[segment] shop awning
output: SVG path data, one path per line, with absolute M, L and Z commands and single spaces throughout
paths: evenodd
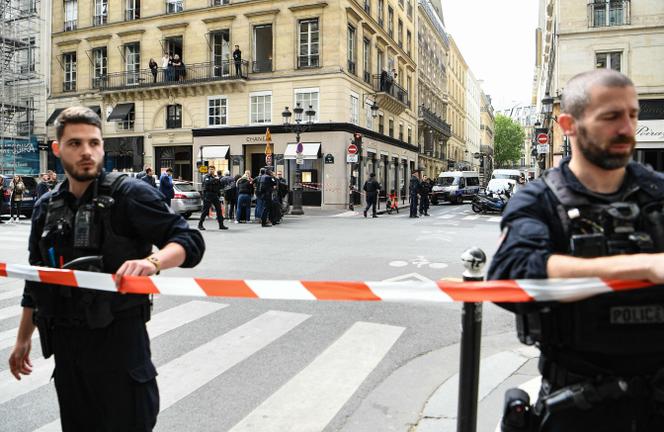
M 47 126 L 52 125 L 58 116 L 65 108 L 58 108 L 53 111 L 53 112 L 49 117 L 46 122 L 46 124 Z
M 319 159 L 320 143 L 307 143 L 303 145 L 303 150 L 302 154 L 304 159 Z M 296 159 L 296 152 L 297 144 L 288 144 L 284 153 L 284 159 Z
M 223 159 L 227 156 L 230 146 L 222 145 L 212 145 L 208 146 L 201 147 L 199 151 L 198 159 L 208 160 L 209 159 Z
M 122 104 L 117 104 L 114 108 L 110 115 L 108 116 L 107 121 L 112 122 L 112 121 L 116 122 L 127 121 L 130 113 L 134 111 L 135 103 L 124 103 Z
M 89 108 L 97 114 L 103 122 L 103 119 L 101 115 L 101 108 L 99 105 L 95 105 L 93 106 L 88 106 L 88 108 Z

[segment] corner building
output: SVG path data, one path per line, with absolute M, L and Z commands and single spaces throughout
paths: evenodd
M 383 0 L 279 1 L 168 0 L 162 1 L 114 0 L 68 0 L 54 6 L 52 28 L 52 94 L 49 100 L 50 124 L 62 108 L 77 104 L 93 107 L 101 114 L 106 145 L 106 168 L 138 172 L 146 162 L 158 171 L 173 166 L 175 176 L 198 183 L 197 162 L 206 161 L 219 169 L 238 174 L 250 169 L 253 176 L 265 165 L 266 129 L 270 128 L 274 161 L 293 186 L 295 182 L 296 135 L 283 127 L 282 113 L 287 106 L 291 112 L 297 103 L 317 111 L 312 127 L 301 135 L 305 159 L 301 165 L 305 205 L 347 206 L 351 164 L 346 164 L 346 149 L 355 132 L 364 136 L 356 175 L 359 185 L 374 171 L 384 190 L 396 189 L 406 197 L 409 172 L 417 165 L 416 65 L 414 39 L 417 18 L 411 0 Z M 164 53 L 180 56 L 184 66 L 169 69 L 161 67 Z M 233 61 L 232 52 L 237 44 L 243 54 L 240 64 Z M 153 74 L 148 65 L 153 58 L 159 67 Z M 397 75 L 386 85 L 386 76 L 394 69 Z

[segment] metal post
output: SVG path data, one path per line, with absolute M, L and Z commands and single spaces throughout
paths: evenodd
M 303 215 L 302 200 L 302 175 L 300 166 L 296 161 L 296 181 L 295 186 L 293 190 L 293 205 L 291 211 L 291 215 Z M 299 145 L 300 142 L 300 127 L 299 123 L 296 127 L 296 140 Z
M 482 304 L 465 302 L 462 311 L 462 329 L 460 355 L 459 389 L 457 423 L 457 432 L 476 432 L 477 416 L 479 371 L 482 313 Z M 486 262 L 486 255 L 481 249 L 474 247 L 464 252 L 461 257 L 466 269 L 463 274 L 464 281 L 479 281 L 483 280 L 482 268 Z
M 349 191 L 349 210 L 353 211 L 354 209 L 354 186 L 353 182 L 354 168 L 355 165 L 352 161 L 350 164 Z

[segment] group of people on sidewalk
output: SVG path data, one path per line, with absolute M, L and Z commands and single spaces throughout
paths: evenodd
M 424 175 L 420 181 L 420 175 L 421 169 L 415 169 L 412 174 L 409 185 L 410 197 L 410 218 L 417 218 L 420 216 L 429 216 L 430 200 L 429 196 L 434 185 L 433 180 Z M 379 194 L 382 187 L 375 177 L 375 173 L 369 173 L 369 179 L 363 184 L 363 191 L 365 192 L 367 205 L 363 212 L 363 216 L 367 218 L 370 208 L 372 212 L 372 218 L 378 218 L 376 208 Z M 392 190 L 387 198 L 386 206 L 388 213 L 395 210 L 398 214 L 398 198 L 395 190 Z

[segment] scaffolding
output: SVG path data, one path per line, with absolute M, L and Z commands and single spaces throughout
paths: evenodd
M 45 124 L 42 120 L 44 116 L 46 89 L 41 64 L 42 51 L 41 47 L 44 28 L 40 14 L 40 0 L 0 0 L 0 174 L 11 174 L 34 175 L 39 172 L 39 143 L 45 141 Z

